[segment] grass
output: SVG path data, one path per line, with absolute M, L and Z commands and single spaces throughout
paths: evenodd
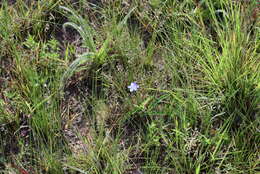
M 226 0 L 216 1 L 163 1 L 159 0 L 143 1 L 59 1 L 59 0 L 28 2 L 18 0 L 13 4 L 2 1 L 0 11 L 0 173 L 91 173 L 140 174 L 144 173 L 173 174 L 193 173 L 197 174 L 214 173 L 254 174 L 259 172 L 259 116 L 260 110 L 259 11 L 259 1 L 230 1 Z M 129 92 L 128 86 L 135 81 L 140 87 L 136 92 Z

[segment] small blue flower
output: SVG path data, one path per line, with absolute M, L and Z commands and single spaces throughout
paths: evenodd
M 138 91 L 136 90 L 140 87 L 139 86 L 137 83 L 133 82 L 129 85 L 131 86 L 128 86 L 128 87 L 130 91 L 131 92 Z

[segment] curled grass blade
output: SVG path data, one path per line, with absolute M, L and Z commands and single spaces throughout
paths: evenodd
M 81 65 L 87 62 L 88 61 L 92 61 L 94 59 L 95 55 L 94 53 L 87 53 L 83 54 L 77 58 L 77 59 L 73 61 L 67 70 L 63 75 L 61 79 L 60 86 L 60 91 L 62 91 L 64 87 L 66 82 L 73 74 L 78 68 Z
M 75 13 L 74 11 L 66 7 L 62 6 L 60 6 L 60 8 L 70 13 L 71 13 L 72 16 L 74 21 L 72 22 L 67 22 L 63 24 L 63 30 L 66 31 L 65 29 L 69 26 L 73 28 L 78 31 L 82 38 L 84 42 L 85 46 L 86 46 L 91 50 L 89 51 L 95 52 L 96 50 L 96 46 L 93 39 L 94 31 L 88 23 L 88 21 Z M 79 24 L 76 24 L 77 23 Z

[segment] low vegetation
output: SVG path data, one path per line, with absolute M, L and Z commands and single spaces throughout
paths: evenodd
M 0 2 L 0 173 L 37 174 L 35 173 L 64 174 L 84 173 L 89 174 L 144 174 L 148 173 L 169 174 L 218 174 L 222 173 L 243 174 L 255 174 L 260 171 L 259 165 L 260 129 L 259 125 L 260 103 L 260 41 L 259 2 L 255 0 L 221 0 L 217 1 L 203 0 L 145 0 L 141 1 L 115 0 L 62 0 L 36 1 L 11 0 Z

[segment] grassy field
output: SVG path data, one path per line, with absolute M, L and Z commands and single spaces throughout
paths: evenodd
M 0 1 L 0 173 L 7 174 L 81 174 L 256 174 L 260 172 L 260 35 L 260 24 L 259 20 L 260 4 L 258 0 L 97 0 L 41 0 L 37 1 L 23 0 Z

